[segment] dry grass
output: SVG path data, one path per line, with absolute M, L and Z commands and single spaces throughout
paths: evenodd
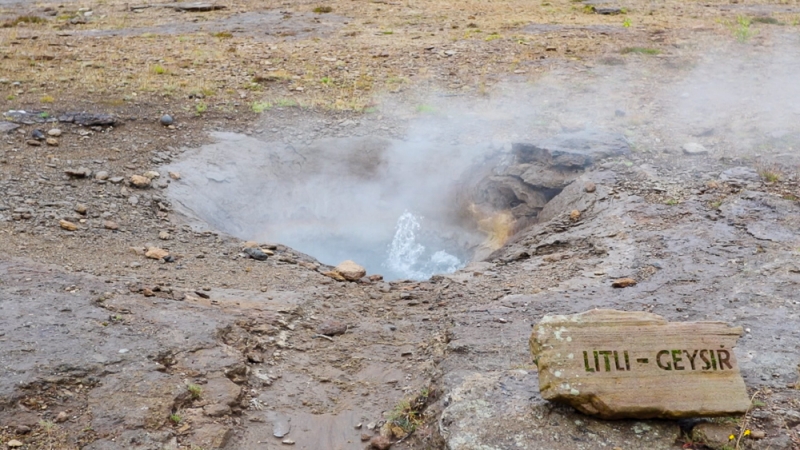
M 398 93 L 426 86 L 462 92 L 487 93 L 493 84 L 519 71 L 532 82 L 548 69 L 547 61 L 589 61 L 607 51 L 617 53 L 633 44 L 660 52 L 648 38 L 648 30 L 680 25 L 681 31 L 704 25 L 729 38 L 729 33 L 701 3 L 682 3 L 680 18 L 672 8 L 654 8 L 642 0 L 633 1 L 626 15 L 634 25 L 625 29 L 619 17 L 584 13 L 582 5 L 566 0 L 534 4 L 524 0 L 485 2 L 480 0 L 385 3 L 334 0 L 323 5 L 297 5 L 289 8 L 279 1 L 222 1 L 227 10 L 203 13 L 200 19 L 209 22 L 252 10 L 274 9 L 309 15 L 309 26 L 314 27 L 311 17 L 327 18 L 341 15 L 349 22 L 328 36 L 252 38 L 223 31 L 214 34 L 200 31 L 182 35 L 161 35 L 153 32 L 87 39 L 79 37 L 86 30 L 119 30 L 163 25 L 186 19 L 186 15 L 152 7 L 135 14 L 123 8 L 127 0 L 108 0 L 95 5 L 89 24 L 68 24 L 71 11 L 59 11 L 64 16 L 42 23 L 20 21 L 16 26 L 0 29 L 0 78 L 25 81 L 28 88 L 14 99 L 20 104 L 40 98 L 43 91 L 60 100 L 93 97 L 129 102 L 166 98 L 185 99 L 200 85 L 217 92 L 218 102 L 241 102 L 251 103 L 262 98 L 295 97 L 300 104 L 312 107 L 361 110 L 368 107 L 378 93 Z M 552 27 L 529 33 L 523 28 L 532 23 Z M 607 27 L 603 33 L 585 31 L 593 26 Z M 255 81 L 259 78 L 276 77 L 277 83 Z M 34 29 L 38 39 L 26 39 Z M 677 37 L 667 33 L 665 44 Z M 258 89 L 258 99 L 247 94 Z M 56 35 L 65 32 L 74 33 L 73 37 Z

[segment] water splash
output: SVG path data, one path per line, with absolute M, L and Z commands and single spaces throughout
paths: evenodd
M 443 250 L 439 250 L 432 253 L 421 243 L 416 238 L 422 226 L 412 213 L 406 211 L 398 219 L 394 237 L 388 248 L 388 256 L 384 266 L 401 277 L 416 280 L 421 280 L 429 278 L 434 274 L 445 273 L 451 273 L 463 267 L 463 263 L 455 256 Z

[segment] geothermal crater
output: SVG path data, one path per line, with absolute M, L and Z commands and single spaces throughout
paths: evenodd
M 236 133 L 215 133 L 215 143 L 186 153 L 183 159 L 167 168 L 182 175 L 169 191 L 179 210 L 194 220 L 196 226 L 217 229 L 246 240 L 284 244 L 331 266 L 349 258 L 366 267 L 369 274 L 381 274 L 387 279 L 425 279 L 435 274 L 455 272 L 472 260 L 484 259 L 508 241 L 516 232 L 536 222 L 547 203 L 598 159 L 627 153 L 629 144 L 622 136 L 599 131 L 585 131 L 554 136 L 537 142 L 512 143 L 499 148 L 478 144 L 472 146 L 438 145 L 423 141 L 396 141 L 374 137 L 331 138 L 300 146 L 277 142 L 267 142 Z

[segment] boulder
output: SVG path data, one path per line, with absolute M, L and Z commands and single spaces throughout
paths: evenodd
M 609 419 L 630 418 L 679 418 L 725 416 L 745 413 L 750 403 L 733 348 L 743 329 L 720 322 L 686 322 L 670 323 L 660 316 L 649 313 L 597 309 L 570 316 L 546 316 L 535 326 L 530 339 L 530 349 L 539 369 L 540 392 L 545 400 L 568 404 L 584 413 Z
M 341 263 L 335 267 L 334 271 L 342 276 L 345 280 L 352 281 L 356 281 L 362 279 L 366 274 L 366 269 L 353 261 L 347 260 Z

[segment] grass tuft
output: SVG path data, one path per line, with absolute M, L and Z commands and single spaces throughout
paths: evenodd
M 661 53 L 660 50 L 651 48 L 641 47 L 626 47 L 620 52 L 623 54 L 636 54 L 653 55 L 657 55 Z
M 48 21 L 45 19 L 37 16 L 27 15 L 22 16 L 18 16 L 17 18 L 4 22 L 1 27 L 4 28 L 11 28 L 23 23 L 30 24 L 38 24 L 45 23 Z
M 313 9 L 313 12 L 318 14 L 331 13 L 333 10 L 333 8 L 329 6 L 318 6 Z

